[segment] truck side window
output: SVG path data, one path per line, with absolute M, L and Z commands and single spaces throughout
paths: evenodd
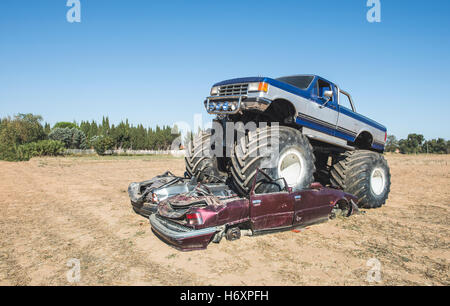
M 348 108 L 349 110 L 353 110 L 350 102 L 349 97 L 341 92 L 340 91 L 339 98 L 339 105 Z
M 331 84 L 320 79 L 317 81 L 318 95 L 320 97 L 324 97 L 324 92 L 332 90 Z M 332 97 L 330 101 L 334 101 L 334 97 Z

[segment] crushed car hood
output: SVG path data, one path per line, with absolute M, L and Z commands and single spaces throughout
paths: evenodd
M 158 214 L 165 217 L 173 219 L 181 219 L 188 212 L 190 208 L 195 207 L 199 207 L 216 206 L 223 205 L 217 197 L 212 195 L 204 195 L 200 196 L 187 193 L 177 195 L 160 202 L 158 206 Z
M 128 192 L 130 199 L 132 203 L 142 204 L 147 201 L 151 200 L 151 193 L 156 190 L 158 197 L 162 199 L 166 198 L 172 194 L 175 194 L 189 191 L 187 182 L 190 180 L 174 176 L 171 172 L 168 171 L 163 174 L 155 177 L 149 180 L 138 183 L 134 182 L 130 184 L 128 188 Z M 162 189 L 162 187 L 166 187 Z

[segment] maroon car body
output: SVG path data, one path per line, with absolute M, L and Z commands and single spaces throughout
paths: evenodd
M 337 189 L 324 187 L 318 183 L 311 184 L 310 188 L 297 191 L 293 191 L 289 188 L 280 187 L 280 190 L 272 193 L 259 194 L 255 193 L 257 182 L 256 177 L 248 198 L 242 198 L 235 196 L 219 197 L 203 192 L 176 195 L 161 202 L 158 207 L 158 212 L 150 216 L 150 223 L 155 234 L 163 240 L 177 249 L 185 251 L 201 249 L 205 249 L 210 242 L 219 242 L 223 236 L 230 240 L 240 238 L 242 232 L 248 235 L 253 235 L 301 227 L 328 220 L 336 211 L 344 212 L 347 217 L 357 210 L 356 204 L 357 198 L 352 195 Z M 263 172 L 259 171 L 266 179 L 275 182 Z M 282 185 L 286 187 L 286 182 L 282 179 Z

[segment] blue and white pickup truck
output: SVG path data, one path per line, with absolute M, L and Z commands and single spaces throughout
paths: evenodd
M 211 92 L 211 96 L 207 98 L 206 103 L 207 111 L 212 114 L 235 114 L 241 112 L 256 110 L 262 112 L 267 110 L 272 103 L 284 102 L 283 108 L 286 108 L 297 124 L 303 127 L 303 134 L 308 137 L 348 149 L 363 145 L 365 149 L 383 151 L 386 140 L 386 127 L 356 112 L 355 106 L 350 95 L 335 84 L 318 76 L 303 75 L 285 77 L 274 79 L 263 77 L 257 77 L 233 79 L 214 84 Z
M 298 75 L 278 78 L 254 77 L 231 79 L 214 84 L 204 103 L 208 113 L 217 115 L 215 121 L 225 127 L 227 122 L 279 123 L 277 162 L 269 172 L 272 177 L 284 177 L 291 188 L 300 189 L 307 187 L 314 179 L 326 184 L 334 185 L 358 196 L 360 207 L 379 207 L 385 203 L 390 189 L 390 174 L 388 165 L 382 154 L 385 146 L 387 134 L 386 127 L 356 112 L 356 108 L 350 95 L 335 84 L 319 76 L 313 75 Z M 231 153 L 224 157 L 208 156 L 199 157 L 198 151 L 212 141 L 210 135 L 204 134 L 188 147 L 186 162 L 187 174 L 208 177 L 227 176 L 231 177 L 238 192 L 243 193 L 249 190 L 251 180 L 258 167 L 263 167 L 266 161 L 264 156 L 252 153 L 250 144 L 261 138 L 271 134 L 268 127 L 248 131 L 245 136 L 236 140 Z M 267 192 L 269 187 L 260 186 L 261 192 Z

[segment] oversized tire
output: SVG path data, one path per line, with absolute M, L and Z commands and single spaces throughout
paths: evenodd
M 247 195 L 252 186 L 253 180 L 258 168 L 262 169 L 274 179 L 284 177 L 289 187 L 298 190 L 309 186 L 313 181 L 313 175 L 315 171 L 313 149 L 308 139 L 299 131 L 293 128 L 283 126 L 279 126 L 278 135 L 274 134 L 270 127 L 261 128 L 251 131 L 237 139 L 232 151 L 231 162 L 231 176 L 237 192 L 243 195 Z M 262 184 L 257 187 L 257 193 L 263 193 L 279 191 L 280 186 L 275 186 L 272 184 Z
M 341 188 L 346 192 L 353 194 L 358 198 L 358 206 L 365 208 L 377 208 L 385 204 L 390 191 L 391 179 L 390 171 L 387 162 L 382 154 L 366 150 L 357 150 L 353 151 L 349 151 L 340 155 L 332 167 L 330 180 L 332 184 Z
M 186 151 L 185 163 L 187 176 L 190 177 L 196 176 L 198 182 L 207 183 L 214 183 L 223 182 L 227 179 L 222 176 L 218 170 L 216 157 L 211 154 L 211 134 L 203 131 L 201 134 L 196 136 L 187 146 Z

